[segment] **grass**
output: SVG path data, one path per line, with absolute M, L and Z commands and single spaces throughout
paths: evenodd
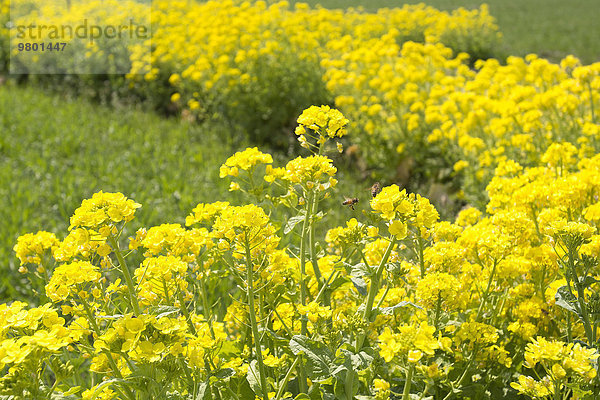
M 40 230 L 55 232 L 60 239 L 66 236 L 69 218 L 82 201 L 97 191 L 118 191 L 142 204 L 130 229 L 131 233 L 140 226 L 147 227 L 164 223 L 182 223 L 197 203 L 227 200 L 235 204 L 251 201 L 228 191 L 229 181 L 218 178 L 219 166 L 232 154 L 247 147 L 245 139 L 234 135 L 224 127 L 214 124 L 191 124 L 175 119 L 164 119 L 152 113 L 107 107 L 78 98 L 67 98 L 42 92 L 38 89 L 6 85 L 0 87 L 0 221 L 0 300 L 28 296 L 26 283 L 16 271 L 19 265 L 12 249 L 19 235 Z M 353 212 L 342 207 L 339 193 L 326 206 L 331 209 L 328 227 L 348 219 Z M 342 171 L 338 174 L 340 193 L 357 196 L 356 190 L 364 185 L 349 173 Z M 276 164 L 280 165 L 290 158 L 278 154 Z M 369 207 L 365 200 L 361 207 Z
M 504 48 L 498 50 L 498 54 L 507 54 L 521 56 L 534 52 L 556 62 L 569 53 L 579 57 L 585 64 L 600 61 L 600 26 L 597 19 L 600 14 L 600 2 L 596 0 L 574 0 L 570 1 L 558 0 L 428 0 L 370 0 L 300 0 L 313 5 L 319 4 L 328 8 L 343 8 L 361 5 L 371 11 L 384 7 L 400 7 L 404 4 L 417 4 L 422 2 L 442 10 L 452 10 L 459 7 L 474 8 L 485 2 L 489 5 L 490 12 L 496 19 L 503 36 Z

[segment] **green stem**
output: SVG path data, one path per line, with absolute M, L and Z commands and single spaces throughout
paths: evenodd
M 592 332 L 591 325 L 589 318 L 589 314 L 585 302 L 585 296 L 584 289 L 580 281 L 576 270 L 575 261 L 575 256 L 572 249 L 569 249 L 568 253 L 569 263 L 568 267 L 571 271 L 571 275 L 578 294 L 577 298 L 579 306 L 579 311 L 582 318 L 583 323 L 586 336 L 589 344 L 592 345 L 596 342 Z M 571 288 L 569 284 L 569 280 L 567 278 L 568 287 L 571 292 Z
M 381 276 L 387 262 L 396 243 L 396 238 L 394 235 L 389 243 L 377 269 L 375 273 L 371 278 L 371 282 L 363 315 L 363 320 L 367 323 L 369 322 L 373 306 L 374 300 L 379 289 Z M 360 351 L 367 333 L 365 331 L 357 337 L 355 348 L 356 352 Z
M 560 400 L 562 396 L 561 397 L 561 392 L 560 387 L 561 387 L 559 379 L 555 381 L 554 394 L 554 400 Z
M 139 306 L 135 292 L 135 286 L 121 251 L 120 250 L 117 241 L 113 235 L 109 235 L 108 239 L 114 251 L 116 256 L 119 263 L 120 268 L 125 278 L 128 289 L 129 297 L 132 307 L 136 316 L 140 314 L 140 310 Z
M 423 239 L 419 235 L 417 239 L 419 258 L 419 262 L 421 278 L 422 280 L 425 276 L 425 268 L 424 257 L 423 253 L 424 253 Z
M 495 273 L 497 265 L 497 261 L 495 260 L 494 259 L 492 270 L 489 277 L 486 288 L 485 292 L 483 293 L 483 297 L 479 307 L 475 318 L 475 322 L 478 322 L 479 318 L 481 315 L 484 306 L 487 301 Z
M 452 387 L 454 388 L 455 387 L 460 388 L 463 382 L 466 377 L 469 370 L 479 350 L 477 344 L 475 344 L 473 350 L 465 368 L 463 372 L 460 377 Z M 449 399 L 453 396 L 454 392 L 450 391 L 444 398 L 444 400 L 448 400 Z
M 202 293 L 201 296 L 203 304 L 203 310 L 205 315 L 204 316 L 208 323 L 209 328 L 212 340 L 213 339 L 215 338 L 214 331 L 212 325 L 212 317 L 210 314 L 210 309 L 208 306 L 208 300 L 206 296 L 206 287 L 204 281 L 204 275 L 200 280 L 200 284 L 201 288 L 200 289 Z
M 257 361 L 259 369 L 260 381 L 263 398 L 265 400 L 269 400 L 268 395 L 267 385 L 264 365 L 262 355 L 260 340 L 254 306 L 253 271 L 253 267 L 251 255 L 250 245 L 246 234 L 245 242 L 246 254 L 247 284 L 247 292 L 250 322 L 255 346 Z
M 285 391 L 285 389 L 293 371 L 298 363 L 300 359 L 300 356 L 297 356 L 292 364 L 288 370 L 282 382 L 279 387 L 275 400 L 280 400 Z
M 415 367 L 411 363 L 411 365 L 408 370 L 406 375 L 406 379 L 404 387 L 403 392 L 402 400 L 409 400 L 410 396 L 410 391 Z
M 439 328 L 439 316 L 440 318 L 442 300 L 441 296 L 438 296 L 438 300 L 437 300 L 434 318 L 434 324 L 435 332 L 438 332 Z
M 303 224 L 301 233 L 300 252 L 300 296 L 301 304 L 305 307 L 307 298 L 306 275 L 306 253 L 307 231 L 309 227 L 310 211 L 312 209 L 313 197 L 312 192 L 309 196 L 305 217 Z M 306 373 L 302 365 L 299 369 L 299 389 L 300 393 L 306 393 L 307 389 L 306 382 Z M 301 315 L 301 335 L 307 335 L 307 315 Z
M 313 197 L 312 192 L 309 196 L 308 203 L 306 210 L 305 218 L 303 224 L 301 235 L 300 252 L 300 274 L 301 304 L 305 307 L 307 300 L 306 273 L 306 252 L 307 232 L 309 227 L 310 213 L 311 208 L 312 210 Z M 307 319 L 304 315 L 301 319 L 301 334 L 306 336 L 307 330 Z
M 309 231 L 309 247 L 313 269 L 318 286 L 319 290 L 325 285 L 320 269 L 318 265 L 318 258 L 316 250 L 315 241 L 315 225 L 312 217 L 316 214 L 316 211 L 318 207 L 318 200 L 317 196 L 313 193 L 313 202 L 312 206 L 310 210 Z M 326 294 L 324 298 L 324 305 L 329 307 L 330 303 L 329 296 Z
M 179 302 L 180 308 L 185 317 L 189 327 L 192 334 L 196 335 L 196 330 L 192 320 L 191 321 L 191 316 L 185 304 L 183 296 L 181 291 L 178 287 L 177 290 L 177 297 Z
M 538 222 L 537 217 L 537 213 L 535 207 L 532 205 L 530 206 L 531 210 L 531 216 L 534 223 L 535 228 L 539 239 L 541 240 L 543 239 L 543 235 L 541 233 Z
M 101 336 L 101 333 L 96 321 L 86 300 L 80 297 L 84 310 L 88 317 L 88 319 L 97 338 Z M 111 367 L 117 378 L 122 379 L 124 378 L 120 371 L 111 353 L 107 348 L 102 352 L 104 352 Z M 125 386 L 123 388 L 125 391 L 128 398 L 135 400 L 136 398 L 134 394 L 129 387 Z
M 346 399 L 349 400 L 353 400 L 354 396 L 353 397 L 354 377 L 354 370 L 347 370 L 344 385 L 344 390 L 346 395 Z

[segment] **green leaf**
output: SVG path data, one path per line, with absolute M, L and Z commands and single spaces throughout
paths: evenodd
M 310 379 L 316 382 L 321 382 L 327 380 L 331 375 L 330 367 L 334 357 L 326 346 L 307 337 L 302 335 L 295 335 L 290 341 L 290 349 L 295 355 L 304 354 L 307 359 L 306 368 L 308 376 Z
M 302 211 L 298 216 L 292 217 L 289 219 L 284 227 L 284 234 L 287 234 L 291 232 L 297 224 L 305 219 L 305 211 Z
M 198 393 L 195 400 L 208 400 L 212 399 L 210 388 L 207 382 L 204 382 L 200 384 L 198 389 Z
M 311 400 L 308 394 L 303 393 L 299 393 L 294 399 L 295 400 Z
M 74 386 L 76 387 L 72 387 L 67 391 L 62 393 L 63 396 L 67 396 L 78 393 L 80 390 L 81 392 L 81 387 L 79 386 Z
M 105 386 L 109 386 L 113 384 L 114 383 L 122 383 L 125 381 L 122 379 L 118 378 L 114 378 L 102 382 L 95 387 L 90 400 L 95 400 Z
M 104 316 L 100 315 L 96 315 L 95 318 L 100 319 L 118 319 L 123 318 L 123 315 L 121 314 L 116 314 L 114 315 L 106 315 Z
M 363 279 L 359 277 L 355 277 L 351 276 L 350 278 L 355 287 L 361 296 L 366 296 L 367 294 L 367 284 Z
M 370 267 L 363 263 L 359 263 L 351 267 L 350 275 L 358 278 L 360 277 L 371 276 L 372 272 L 370 269 Z
M 258 369 L 258 364 L 257 360 L 252 360 L 249 365 L 246 377 L 247 380 L 255 394 L 259 396 L 262 394 L 262 391 L 260 383 L 260 375 Z
M 379 310 L 382 314 L 387 315 L 393 315 L 397 312 L 396 311 L 407 306 L 411 306 L 419 309 L 423 308 L 411 302 L 407 301 L 402 301 L 397 304 L 393 306 L 380 308 Z
M 575 305 L 576 304 L 576 300 L 575 296 L 570 293 L 567 286 L 561 286 L 557 291 L 555 298 L 555 304 L 567 310 L 576 314 L 580 317 L 581 316 Z
M 600 280 L 597 279 L 591 276 L 585 276 L 587 277 L 583 277 L 579 278 L 580 284 L 583 288 L 587 288 L 591 286 L 591 285 L 595 283 L 600 282 Z
M 363 351 L 362 351 L 357 354 L 351 354 L 351 358 L 353 369 L 359 371 L 363 370 L 367 368 L 372 365 L 374 358 L 370 355 Z
M 217 378 L 221 380 L 227 379 L 235 375 L 235 370 L 231 368 L 226 368 L 218 371 L 214 373 L 213 374 L 212 376 Z
M 150 313 L 156 315 L 157 319 L 171 315 L 180 312 L 180 309 L 177 307 L 160 305 L 162 306 L 153 307 L 150 309 Z
M 374 357 L 365 351 L 361 351 L 358 353 L 354 353 L 353 349 L 349 350 L 348 348 L 339 348 L 336 354 L 336 364 L 341 365 L 331 374 L 338 377 L 338 371 L 342 367 L 346 369 L 351 369 L 357 371 L 361 371 L 367 368 L 373 364 Z

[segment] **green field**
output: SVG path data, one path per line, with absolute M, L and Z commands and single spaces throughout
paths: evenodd
M 556 61 L 568 54 L 575 54 L 585 63 L 600 61 L 600 2 L 596 0 L 486 0 L 428 0 L 426 4 L 442 10 L 452 10 L 459 7 L 474 8 L 486 2 L 489 6 L 491 15 L 495 17 L 503 36 L 503 48 L 498 50 L 498 54 L 517 55 L 522 56 L 532 52 Z M 399 7 L 405 4 L 417 4 L 423 2 L 418 0 L 374 0 L 370 1 L 352 0 L 301 0 L 312 5 L 320 4 L 328 8 L 344 8 L 354 6 L 362 6 L 371 11 L 384 7 Z

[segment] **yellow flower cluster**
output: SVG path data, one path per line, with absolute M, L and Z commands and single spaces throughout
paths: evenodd
M 13 35 L 13 45 L 10 49 L 12 57 L 27 66 L 27 70 L 34 73 L 98 73 L 125 74 L 129 69 L 130 64 L 129 55 L 147 53 L 150 48 L 139 45 L 149 38 L 151 7 L 146 3 L 133 0 L 117 1 L 119 0 L 50 3 L 38 0 L 13 1 L 11 5 L 11 18 L 14 26 L 36 26 L 40 29 L 34 30 L 23 39 L 22 32 L 11 28 L 7 36 Z M 42 56 L 37 52 L 19 52 L 15 43 L 68 43 L 62 51 L 45 52 Z M 8 8 L 3 1 L 0 5 L 0 20 L 8 14 Z M 130 32 L 143 27 L 143 37 L 136 37 L 138 32 Z M 102 33 L 98 32 L 98 27 L 103 29 Z M 0 51 L 8 51 L 8 46 Z M 3 31 L 5 26 L 1 24 Z
M 71 217 L 69 229 L 80 227 L 99 229 L 99 232 L 104 236 L 108 236 L 114 224 L 131 221 L 134 217 L 135 210 L 142 206 L 120 193 L 105 193 L 101 191 L 92 196 L 92 198 L 84 200 L 79 208 L 75 210 L 74 215 Z
M 438 219 L 439 215 L 434 206 L 425 198 L 417 194 L 412 194 L 408 195 L 404 189 L 401 192 L 398 186 L 394 184 L 385 188 L 371 200 L 371 208 L 385 220 L 389 221 L 388 226 L 389 232 L 398 239 L 404 239 L 407 234 L 408 224 L 417 227 L 423 237 L 427 237 L 430 230 Z
M 122 41 L 123 62 L 132 64 L 126 79 L 136 94 L 164 97 L 158 101 L 161 107 L 169 107 L 204 116 L 219 112 L 231 121 L 243 125 L 252 135 L 261 130 L 262 139 L 268 140 L 274 128 L 286 127 L 302 106 L 335 99 L 335 105 L 354 120 L 353 130 L 363 129 L 370 137 L 373 133 L 394 150 L 404 142 L 410 145 L 408 131 L 420 127 L 429 85 L 443 81 L 445 85 L 453 85 L 456 69 L 468 74 L 469 68 L 463 62 L 468 56 L 450 60 L 452 53 L 468 52 L 475 59 L 489 57 L 500 38 L 498 29 L 485 4 L 478 9 L 446 12 L 421 4 L 381 10 L 370 14 L 361 9 L 329 10 L 298 3 L 291 7 L 287 1 L 271 2 L 260 1 L 242 2 L 232 0 L 197 2 L 160 0 L 152 3 L 152 40 L 141 44 Z M 149 15 L 146 3 L 95 0 L 84 3 L 75 2 L 69 9 L 40 2 L 31 2 L 32 14 L 49 15 L 55 24 L 72 25 L 82 19 L 120 27 L 122 16 L 134 16 L 135 21 L 147 26 L 142 16 Z M 107 43 L 95 43 L 82 51 L 86 63 L 113 65 L 118 62 L 107 58 L 114 50 Z M 342 136 L 347 120 L 331 114 L 333 124 L 321 134 L 331 137 Z M 453 92 L 445 87 L 435 91 L 442 95 Z M 115 91 L 123 86 L 117 78 L 113 83 Z M 360 144 L 371 148 L 370 139 L 365 138 Z M 458 77 L 456 84 L 463 82 L 464 77 Z M 428 43 L 424 48 L 414 42 Z M 316 111 L 309 110 L 306 117 Z
M 345 127 L 349 122 L 338 109 L 332 109 L 328 106 L 312 106 L 307 109 L 298 117 L 297 121 L 299 126 L 294 130 L 302 147 L 310 149 L 312 144 L 318 150 L 325 143 L 328 138 L 343 137 L 346 133 Z M 339 152 L 343 151 L 342 145 L 338 141 L 337 146 Z M 310 137 L 317 144 L 311 143 L 307 140 L 306 136 Z M 321 151 L 316 152 L 321 153 Z
M 331 183 L 334 187 L 335 181 L 330 178 L 337 172 L 337 168 L 333 164 L 332 160 L 325 156 L 317 155 L 306 157 L 299 157 L 288 162 L 285 168 L 286 172 L 282 178 L 294 184 L 301 184 L 310 189 L 313 187 L 321 187 L 324 182 Z
M 36 308 L 27 309 L 27 304 L 20 302 L 15 302 L 8 306 L 4 304 L 0 305 L 0 369 L 10 365 L 12 374 L 18 371 L 26 362 L 36 362 L 52 354 L 56 354 L 73 342 L 80 340 L 83 335 L 88 333 L 87 322 L 83 319 L 74 319 L 70 325 L 65 325 L 65 319 L 59 316 L 56 310 L 49 304 Z
M 137 281 L 139 290 L 139 298 L 151 304 L 155 304 L 163 302 L 167 302 L 180 291 L 185 292 L 187 288 L 187 283 L 184 279 L 186 275 L 188 267 L 186 263 L 177 257 L 171 256 L 160 256 L 158 257 L 151 257 L 144 259 L 142 265 L 134 271 L 134 275 Z
M 564 385 L 572 386 L 574 381 L 590 381 L 597 376 L 596 361 L 599 355 L 596 349 L 583 347 L 579 344 L 567 343 L 560 341 L 550 341 L 541 337 L 532 340 L 527 346 L 525 354 L 525 365 L 529 368 L 533 369 L 540 363 L 547 375 L 538 381 L 529 376 L 519 375 L 518 382 L 514 382 L 510 385 L 520 393 L 525 394 L 533 398 L 542 398 L 553 393 Z
M 456 307 L 460 305 L 460 282 L 453 275 L 446 273 L 438 273 L 434 272 L 428 274 L 421 280 L 417 284 L 415 291 L 415 297 L 419 299 L 419 303 L 430 309 L 434 309 L 442 306 L 450 308 Z
M 225 209 L 229 206 L 229 202 L 224 202 L 218 201 L 213 203 L 208 204 L 200 203 L 193 209 L 191 214 L 186 218 L 186 226 L 190 226 L 196 224 L 206 223 L 210 223 L 214 222 L 215 218 Z
M 34 234 L 30 233 L 19 237 L 16 244 L 13 249 L 15 252 L 17 257 L 20 261 L 21 265 L 28 264 L 41 264 L 45 252 L 56 247 L 59 242 L 55 235 L 49 232 L 41 231 Z
M 81 298 L 87 298 L 89 294 L 86 287 L 93 286 L 100 279 L 101 275 L 97 267 L 86 261 L 77 261 L 60 265 L 54 270 L 51 278 L 46 287 L 46 294 L 52 301 L 56 302 L 63 301 L 70 297 L 77 296 Z
M 150 378 L 142 390 L 155 397 L 166 390 L 188 393 L 207 381 L 226 398 L 249 378 L 258 394 L 264 377 L 265 394 L 289 390 L 279 381 L 308 374 L 304 384 L 325 393 L 330 385 L 310 383 L 325 380 L 340 382 L 340 374 L 321 375 L 325 361 L 346 374 L 344 378 L 361 392 L 382 397 L 398 390 L 385 384 L 403 379 L 410 394 L 418 389 L 423 397 L 432 395 L 432 388 L 446 396 L 477 381 L 535 397 L 589 390 L 597 376 L 597 351 L 587 344 L 596 342 L 595 317 L 600 306 L 600 236 L 598 228 L 600 181 L 600 154 L 585 158 L 561 141 L 543 151 L 536 166 L 528 167 L 514 160 L 500 161 L 487 188 L 489 199 L 485 213 L 472 207 L 461 210 L 454 222 L 438 222 L 439 215 L 428 199 L 391 185 L 382 188 L 371 200 L 371 209 L 328 231 L 323 241 L 318 238 L 322 213 L 317 206 L 325 198 L 336 170 L 331 160 L 321 154 L 292 160 L 283 168 L 256 168 L 256 175 L 281 173 L 258 203 L 236 206 L 223 202 L 197 204 L 183 225 L 169 224 L 139 229 L 129 243 L 129 254 L 122 253 L 120 232 L 125 232 L 138 204 L 119 194 L 100 194 L 85 202 L 71 221 L 79 221 L 62 243 L 46 232 L 22 237 L 14 249 L 26 263 L 46 262 L 48 275 L 42 276 L 50 303 L 28 311 L 23 303 L 0 304 L 0 363 L 10 369 L 9 380 L 0 380 L 0 389 L 10 392 L 19 376 L 31 377 L 32 365 L 56 366 L 57 360 L 90 359 L 90 369 L 111 379 L 110 390 L 127 392 L 121 383 L 149 373 L 164 374 L 158 386 Z M 271 158 L 254 148 L 238 153 L 226 168 L 249 169 Z M 54 375 L 37 376 L 35 387 L 52 387 Z M 289 200 L 300 185 L 305 199 Z M 292 214 L 278 220 L 281 204 Z M 63 302 L 62 317 L 50 304 Z M 528 378 L 526 368 L 546 374 Z M 128 261 L 133 260 L 138 267 L 129 275 Z M 110 226 L 108 237 L 99 232 Z M 89 391 L 95 381 L 84 384 Z
M 237 152 L 233 156 L 229 157 L 225 163 L 220 167 L 220 177 L 223 178 L 229 175 L 234 177 L 238 176 L 240 170 L 247 171 L 259 164 L 270 164 L 273 162 L 272 155 L 260 152 L 256 147 L 252 148 L 249 148 L 241 152 Z
M 408 357 L 408 361 L 412 363 L 416 363 L 424 356 L 431 356 L 435 354 L 435 350 L 444 346 L 432 335 L 435 333 L 435 328 L 424 322 L 419 325 L 403 325 L 398 327 L 398 332 L 394 333 L 389 327 L 386 327 L 378 338 L 380 345 L 380 354 L 388 363 L 397 355 Z
M 197 257 L 205 246 L 211 247 L 213 243 L 206 228 L 184 229 L 180 224 L 163 224 L 158 226 L 152 227 L 147 230 L 143 229 L 137 232 L 136 236 L 130 243 L 129 247 L 133 250 L 141 246 L 148 250 L 143 254 L 147 257 L 160 255 L 181 257 L 183 261 L 192 261 Z

